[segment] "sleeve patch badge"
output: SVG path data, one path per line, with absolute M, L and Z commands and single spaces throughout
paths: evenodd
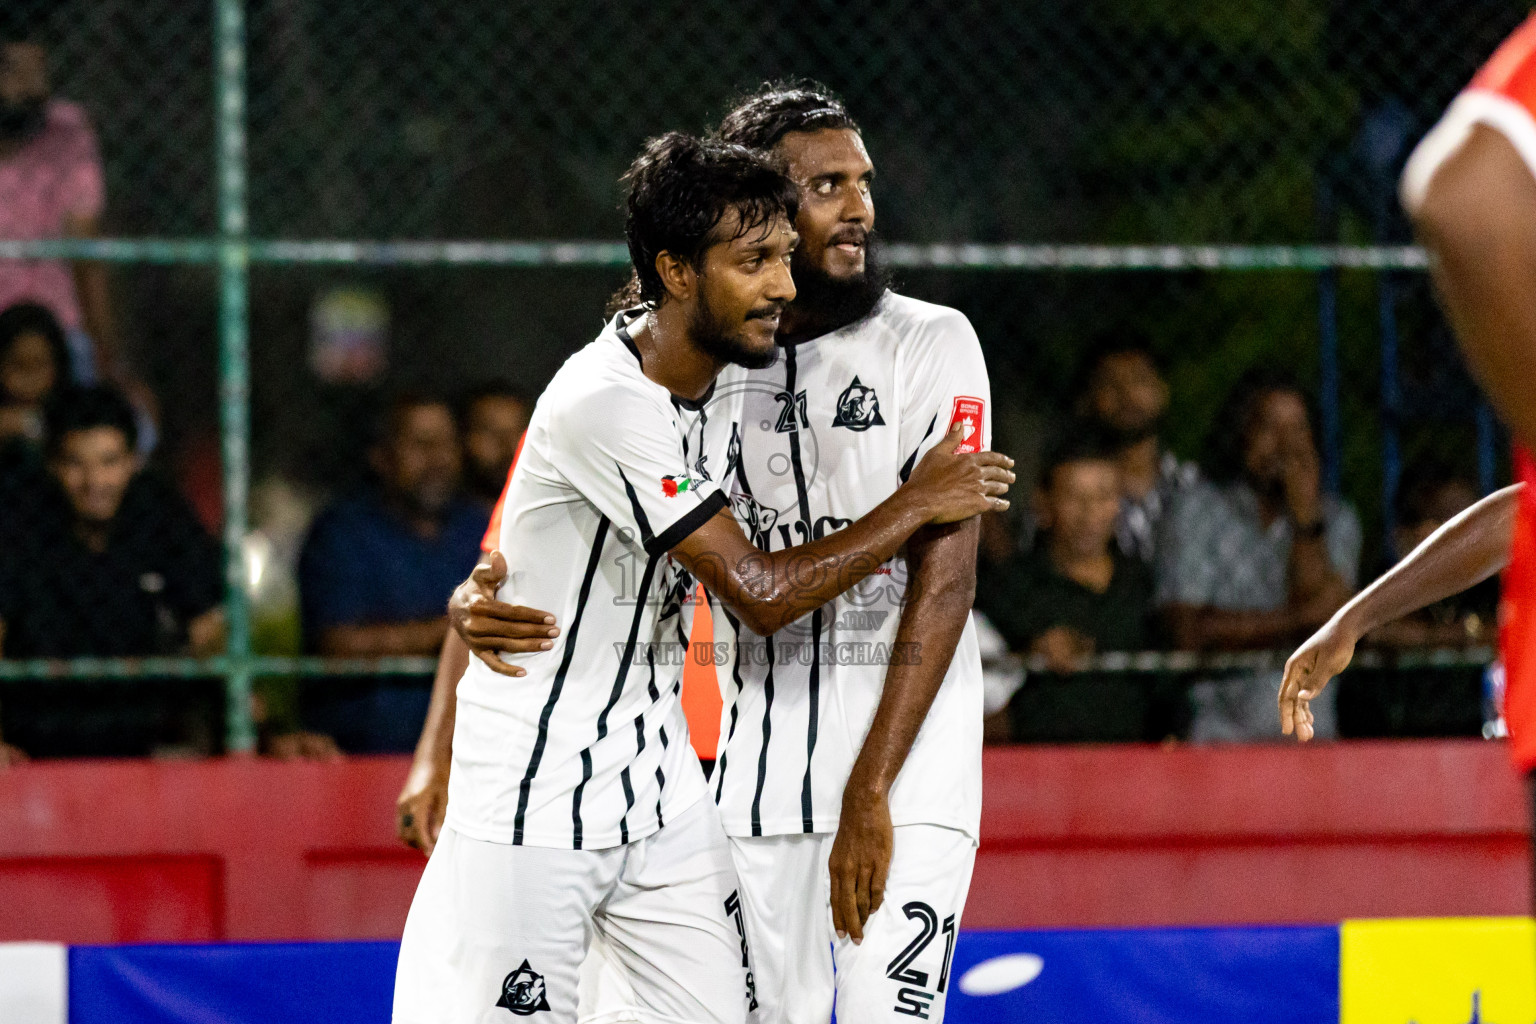
M 662 490 L 665 497 L 674 497 L 693 488 L 693 480 L 688 476 L 676 476 L 668 475 L 661 479 Z
M 961 441 L 955 450 L 955 454 L 968 454 L 981 451 L 985 440 L 982 435 L 985 421 L 984 415 L 985 403 L 982 399 L 959 395 L 955 400 L 951 419 L 945 433 L 959 425 L 964 427 Z

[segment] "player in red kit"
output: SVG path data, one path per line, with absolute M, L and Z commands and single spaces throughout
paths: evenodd
M 1503 569 L 1500 645 L 1507 678 L 1506 711 L 1515 765 L 1529 776 L 1536 768 L 1536 569 L 1536 470 L 1528 447 L 1536 444 L 1536 139 L 1536 19 L 1524 22 L 1499 48 L 1410 156 L 1400 185 L 1403 201 L 1432 257 L 1432 276 L 1471 368 L 1516 439 L 1515 466 L 1518 483 L 1486 498 L 1441 528 L 1388 573 L 1346 605 L 1289 659 L 1279 697 L 1282 730 L 1304 741 L 1312 737 L 1310 701 L 1351 659 L 1356 642 L 1371 629 L 1472 585 Z

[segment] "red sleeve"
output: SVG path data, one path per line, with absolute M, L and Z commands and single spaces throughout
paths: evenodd
M 1473 78 L 1469 87 L 1499 94 L 1518 103 L 1530 111 L 1536 112 L 1536 14 L 1520 25 L 1499 47 Z
M 1511 547 L 1510 561 L 1503 574 L 1499 618 L 1499 640 L 1506 681 L 1504 712 L 1510 734 L 1510 749 L 1517 766 L 1525 772 L 1536 768 L 1536 464 L 1525 446 L 1516 445 L 1513 457 L 1516 478 L 1528 485 L 1520 497 Z
M 501 494 L 493 508 L 487 530 L 482 541 L 482 552 L 487 553 L 498 548 L 503 510 L 510 484 L 527 435 L 525 430 L 519 441 L 514 453 L 514 458 Z

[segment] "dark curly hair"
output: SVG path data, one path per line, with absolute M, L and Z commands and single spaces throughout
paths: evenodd
M 780 215 L 793 222 L 798 208 L 797 192 L 792 182 L 766 158 L 744 147 L 715 140 L 705 140 L 680 132 L 671 132 L 650 140 L 623 177 L 630 187 L 626 203 L 626 236 L 642 302 L 655 305 L 666 293 L 655 267 L 656 256 L 665 251 L 697 265 L 707 248 L 722 241 L 716 230 L 728 211 L 735 208 L 739 215 L 736 238 L 768 225 Z
M 739 98 L 717 127 L 716 134 L 720 140 L 764 152 L 771 150 L 786 134 L 834 129 L 860 130 L 840 98 L 824 85 L 808 79 L 792 79 L 764 84 L 757 92 Z

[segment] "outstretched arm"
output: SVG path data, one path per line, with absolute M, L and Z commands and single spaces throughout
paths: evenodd
M 1523 484 L 1515 484 L 1488 496 L 1439 528 L 1400 562 L 1344 606 L 1288 659 L 1278 699 L 1283 733 L 1305 742 L 1312 737 L 1312 716 L 1309 705 L 1331 678 L 1348 666 L 1358 640 L 1371 630 L 1475 585 L 1502 569 L 1508 562 L 1516 511 Z

